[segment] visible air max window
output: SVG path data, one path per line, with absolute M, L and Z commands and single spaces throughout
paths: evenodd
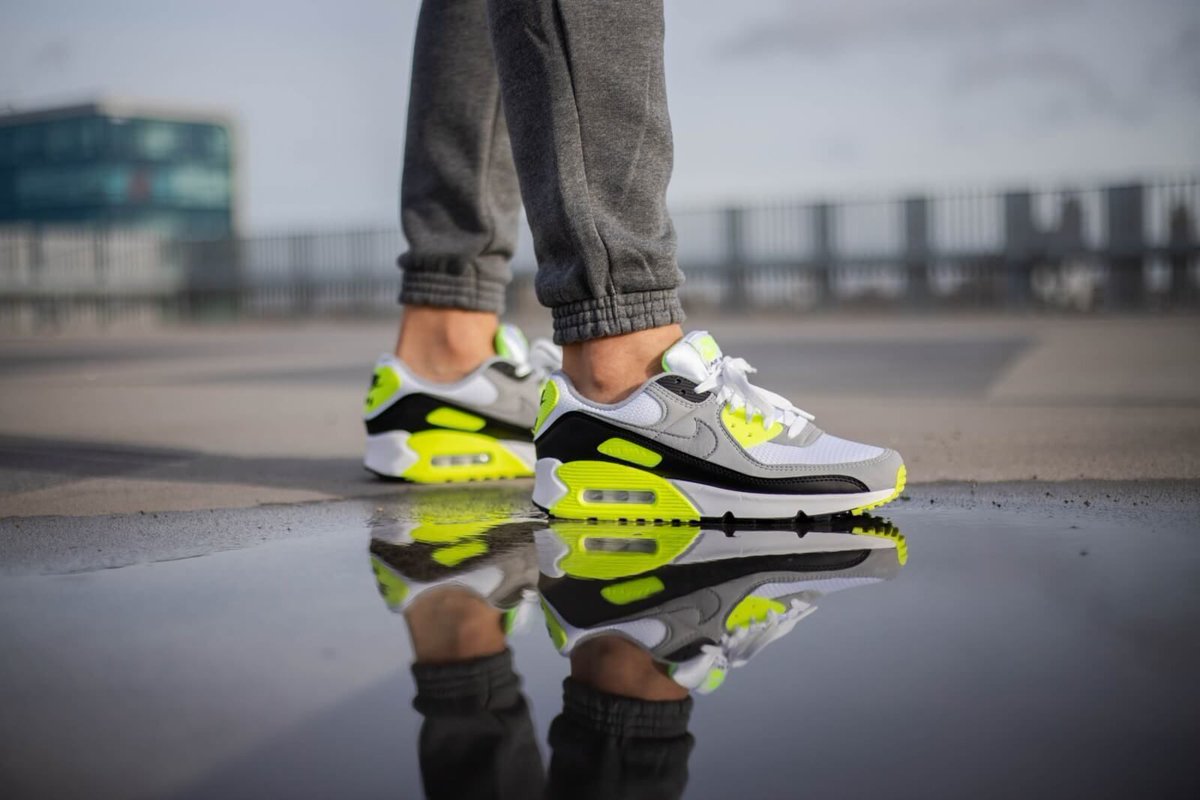
M 655 492 L 597 489 L 589 489 L 584 491 L 583 498 L 586 502 L 597 503 L 653 503 L 656 497 Z
M 431 463 L 435 466 L 461 466 L 487 464 L 492 460 L 490 454 L 486 453 L 475 453 L 471 454 L 441 455 L 431 457 Z

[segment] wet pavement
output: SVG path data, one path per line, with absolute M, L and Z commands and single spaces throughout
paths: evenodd
M 1200 639 L 1200 496 L 1195 482 L 1117 483 L 918 486 L 876 517 L 789 531 L 546 522 L 527 505 L 528 486 L 399 491 L 391 498 L 249 509 L 83 518 L 4 519 L 0 584 L 0 795 L 7 797 L 346 797 L 495 796 L 712 797 L 1195 797 L 1200 789 Z M 692 699 L 660 714 L 634 694 L 693 687 Z M 425 655 L 419 706 L 411 629 Z M 597 648 L 596 641 L 641 642 L 637 647 Z M 499 643 L 513 654 L 478 660 Z

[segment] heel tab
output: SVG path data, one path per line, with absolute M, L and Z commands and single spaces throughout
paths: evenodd
M 367 419 L 376 416 L 398 395 L 402 387 L 409 379 L 409 373 L 395 357 L 384 354 L 376 362 L 364 404 L 363 413 Z
M 560 385 L 560 379 L 566 379 L 560 372 L 556 372 L 549 375 L 542 383 L 539 393 L 539 404 L 537 414 L 532 429 L 534 436 L 538 436 L 555 410 L 565 388 Z

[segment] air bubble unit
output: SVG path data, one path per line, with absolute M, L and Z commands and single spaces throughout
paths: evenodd
M 656 495 L 650 491 L 607 490 L 599 489 L 587 489 L 583 494 L 583 498 L 586 502 L 593 503 L 633 504 L 646 504 L 653 503 Z

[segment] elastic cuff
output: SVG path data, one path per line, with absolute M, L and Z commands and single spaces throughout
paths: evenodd
M 553 308 L 554 341 L 559 344 L 566 344 L 639 331 L 684 322 L 685 316 L 674 288 L 614 295 L 579 301 Z
M 520 699 L 520 679 L 513 670 L 511 652 L 506 649 L 500 653 L 469 661 L 447 664 L 430 664 L 414 663 L 411 668 L 417 687 L 417 694 L 412 704 L 422 714 L 472 713 L 487 709 L 507 708 Z
M 424 257 L 418 260 L 406 254 L 397 261 L 403 272 L 399 302 L 403 304 L 444 307 L 491 312 L 502 315 L 505 307 L 506 283 L 483 278 L 479 267 L 468 259 L 456 257 Z
M 563 685 L 563 715 L 572 718 L 575 723 L 604 735 L 641 738 L 664 739 L 681 737 L 686 734 L 693 703 L 691 696 L 677 701 L 646 701 L 611 694 L 594 689 L 567 677 Z

